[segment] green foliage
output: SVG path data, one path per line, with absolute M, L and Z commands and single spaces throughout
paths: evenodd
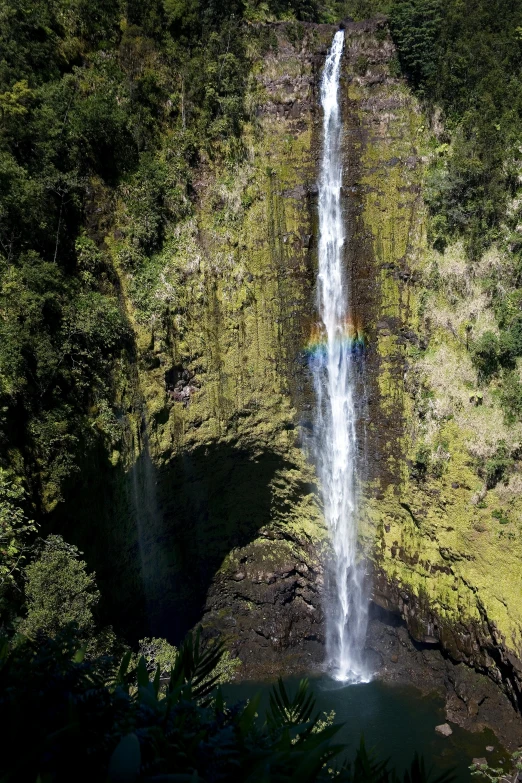
M 516 288 L 506 291 L 506 286 L 518 284 L 516 280 L 509 280 L 509 274 L 505 273 L 502 281 L 493 278 L 491 282 L 491 293 L 499 327 L 498 335 L 488 330 L 470 345 L 470 355 L 478 374 L 479 381 L 488 383 L 493 379 L 498 388 L 497 392 L 503 411 L 506 423 L 510 425 L 522 420 L 522 385 L 517 365 L 522 353 L 522 320 L 520 313 L 521 291 Z
M 111 223 L 117 222 L 113 206 L 121 204 L 121 262 L 142 281 L 153 280 L 141 306 L 145 317 L 161 315 L 162 303 L 155 300 L 154 259 L 166 242 L 165 228 L 190 213 L 190 180 L 200 151 L 207 147 L 216 156 L 236 145 L 245 116 L 243 101 L 248 71 L 240 3 L 128 3 L 75 0 L 51 1 L 4 0 L 0 2 L 0 116 L 0 360 L 0 437 L 4 454 L 24 453 L 30 489 L 38 491 L 43 508 L 50 509 L 63 498 L 63 486 L 79 469 L 83 457 L 100 439 L 115 447 L 120 437 L 111 403 L 114 398 L 114 365 L 132 353 L 132 336 L 119 300 L 117 280 L 104 238 Z M 191 30 L 189 6 L 201 17 L 205 32 Z M 175 28 L 180 9 L 187 27 L 180 37 Z
M 5 596 L 8 587 L 17 586 L 18 578 L 29 549 L 28 544 L 32 534 L 36 532 L 36 524 L 25 515 L 24 506 L 26 494 L 22 486 L 15 482 L 9 472 L 0 467 L 0 606 L 2 610 Z
M 418 448 L 415 457 L 415 462 L 413 463 L 411 472 L 413 477 L 419 480 L 425 479 L 431 464 L 431 450 L 429 446 L 425 444 L 421 444 Z
M 317 715 L 312 718 L 315 704 L 315 700 L 309 690 L 309 684 L 307 679 L 301 681 L 297 691 L 291 700 L 287 692 L 283 680 L 279 677 L 277 687 L 273 689 L 270 695 L 269 708 L 267 715 L 267 722 L 270 727 L 275 728 L 283 725 L 296 726 L 310 722 L 310 725 L 315 725 L 319 718 Z
M 506 219 L 506 206 L 516 187 L 516 173 L 520 160 L 518 139 L 522 107 L 521 71 L 522 67 L 522 49 L 517 32 L 521 8 L 520 2 L 480 0 L 470 3 L 453 0 L 393 0 L 390 15 L 390 27 L 397 46 L 401 65 L 414 87 L 429 105 L 442 107 L 447 130 L 442 142 L 452 141 L 444 153 L 435 159 L 431 171 L 427 199 L 433 217 L 432 238 L 440 250 L 453 236 L 464 236 L 470 257 L 475 258 L 498 236 L 501 222 Z
M 485 461 L 484 465 L 479 468 L 479 473 L 484 479 L 488 489 L 495 487 L 498 482 L 502 480 L 506 482 L 509 474 L 513 467 L 514 461 L 507 448 L 505 442 L 500 442 L 499 446 L 495 454 Z
M 245 97 L 252 56 L 266 34 L 247 22 L 257 15 L 272 19 L 317 20 L 341 13 L 342 4 L 321 4 L 312 0 L 226 0 L 150 0 L 121 3 L 117 0 L 0 0 L 0 439 L 5 467 L 13 468 L 12 455 L 23 455 L 22 469 L 37 509 L 52 510 L 62 499 L 90 453 L 101 445 L 118 448 L 118 410 L 112 405 L 119 387 L 114 367 L 124 368 L 133 355 L 133 335 L 121 306 L 118 275 L 125 275 L 138 322 L 156 323 L 178 304 L 158 295 L 166 257 L 172 256 L 176 223 L 192 214 L 192 176 L 201 156 L 216 162 L 241 158 L 245 153 L 241 140 L 242 126 L 248 118 Z
M 358 21 L 372 18 L 379 14 L 388 14 L 391 6 L 391 0 L 344 0 L 346 1 L 334 4 L 334 8 L 337 13 L 337 19 L 345 17 L 349 17 Z M 376 34 L 379 36 L 379 32 Z
M 179 653 L 176 647 L 172 645 L 162 638 L 146 638 L 139 641 L 138 661 L 139 657 L 144 657 L 149 672 L 155 672 L 158 668 L 162 678 L 165 678 L 175 665 Z M 215 669 L 216 684 L 220 685 L 231 681 L 235 676 L 241 664 L 240 659 L 236 658 L 232 658 L 228 650 L 223 650 Z
M 481 378 L 486 380 L 498 372 L 500 368 L 513 369 L 516 363 L 516 359 L 522 355 L 522 318 L 518 317 L 507 326 L 501 330 L 498 336 L 489 331 L 485 332 L 473 345 L 471 349 L 471 358 L 477 369 Z
M 522 772 L 522 751 L 518 750 L 511 754 L 510 765 L 508 769 L 500 768 L 494 768 L 487 764 L 472 764 L 469 768 L 474 777 L 486 778 L 491 783 L 500 783 L 502 781 L 511 779 L 513 770 L 516 769 L 518 773 Z
M 90 269 L 85 252 L 81 260 L 82 275 L 88 284 L 82 287 L 80 280 L 67 278 L 54 262 L 45 262 L 31 252 L 20 258 L 18 265 L 0 265 L 0 306 L 7 317 L 0 319 L 0 397 L 11 415 L 5 418 L 3 437 L 12 447 L 31 442 L 34 458 L 46 479 L 49 502 L 59 499 L 63 480 L 75 470 L 81 446 L 93 436 L 93 430 L 85 426 L 86 411 L 111 396 L 111 366 L 113 357 L 123 350 L 129 338 L 128 328 L 115 298 L 93 289 L 90 279 L 97 273 L 96 264 Z
M 99 601 L 100 595 L 95 582 L 95 575 L 87 572 L 86 563 L 80 559 L 80 553 L 76 547 L 66 543 L 60 536 L 52 535 L 45 540 L 40 556 L 23 568 L 26 581 L 25 591 L 27 606 L 27 615 L 20 624 L 18 629 L 20 633 L 32 639 L 36 638 L 38 634 L 55 637 L 72 622 L 76 625 L 81 639 L 85 641 L 93 637 L 95 626 L 93 612 Z
M 498 520 L 499 524 L 504 525 L 509 524 L 509 519 L 501 509 L 496 509 L 492 511 L 492 517 Z
M 342 14 L 336 8 L 342 4 L 333 2 L 326 4 L 321 3 L 316 0 L 246 0 L 245 7 L 245 15 L 250 21 L 263 22 L 279 19 L 290 21 L 335 21 L 330 17 L 339 18 Z
M 200 0 L 164 0 L 164 9 L 167 21 L 170 25 L 177 26 L 185 30 L 194 30 L 199 27 L 200 19 L 202 10 Z
M 148 671 L 155 671 L 158 667 L 162 676 L 171 670 L 175 663 L 178 653 L 177 648 L 169 643 L 163 638 L 145 638 L 139 641 L 139 647 L 138 656 L 144 658 L 146 662 Z
M 394 770 L 389 768 L 389 762 L 381 760 L 373 753 L 369 753 L 362 738 L 353 762 L 347 761 L 341 770 L 338 779 L 351 783 L 378 783 L 399 783 L 400 778 Z M 425 783 L 429 780 L 433 783 L 450 783 L 453 779 L 452 771 L 448 770 L 432 778 L 426 771 L 424 760 L 415 753 L 411 766 L 404 772 L 403 783 Z
M 222 655 L 216 667 L 217 683 L 219 685 L 225 684 L 235 679 L 241 666 L 241 659 L 232 657 L 232 656 L 228 650 L 225 650 Z
M 400 62 L 403 69 L 408 75 L 413 85 L 422 91 L 427 86 L 431 84 L 437 72 L 438 57 L 437 46 L 442 18 L 442 3 L 438 0 L 404 0 L 393 4 L 389 19 L 390 28 L 398 50 Z
M 481 379 L 488 379 L 498 372 L 501 359 L 499 340 L 498 336 L 490 331 L 486 331 L 473 345 L 471 351 L 471 357 Z
M 332 770 L 333 758 L 344 748 L 331 743 L 340 726 L 319 727 L 319 717 L 312 717 L 316 704 L 305 682 L 292 699 L 280 684 L 273 689 L 269 714 L 265 721 L 257 719 L 259 696 L 247 704 L 225 705 L 220 692 L 213 689 L 214 673 L 222 651 L 220 644 L 203 651 L 198 637 L 188 637 L 180 649 L 165 692 L 160 687 L 160 671 L 150 674 L 144 657 L 135 669 L 129 669 L 131 653 L 126 654 L 118 668 L 114 657 L 83 658 L 76 634 L 68 627 L 54 639 L 42 638 L 39 645 L 27 640 L 12 649 L 5 640 L 0 649 L 0 714 L 4 735 L 4 750 L 0 763 L 2 781 L 43 779 L 51 783 L 69 779 L 73 769 L 77 780 L 142 781 L 176 780 L 257 781 L 320 781 L 335 780 L 346 783 L 399 783 L 400 779 L 387 763 L 375 760 L 361 743 L 353 762 Z M 423 763 L 416 758 L 403 783 L 428 783 Z M 449 783 L 451 776 L 445 773 L 432 783 Z M 17 740 L 24 735 L 25 753 L 19 754 Z
M 507 424 L 513 424 L 522 420 L 522 385 L 519 375 L 517 371 L 503 373 L 502 384 L 500 391 L 500 399 L 505 418 Z

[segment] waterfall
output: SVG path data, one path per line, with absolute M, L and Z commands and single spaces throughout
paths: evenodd
M 145 415 L 142 413 L 142 418 L 136 459 L 129 473 L 130 507 L 134 520 L 137 539 L 137 553 L 139 557 L 141 584 L 144 599 L 148 632 L 158 636 L 164 633 L 161 623 L 162 611 L 165 604 L 165 576 L 169 571 L 169 566 L 161 543 L 164 535 L 162 515 L 158 500 L 156 469 L 151 457 Z
M 341 139 L 342 127 L 339 100 L 339 78 L 344 39 L 344 31 L 338 31 L 326 60 L 321 83 L 321 102 L 323 110 L 323 146 L 319 187 L 319 233 L 318 310 L 320 318 L 311 353 L 311 364 L 316 395 L 316 409 L 314 429 L 314 449 L 323 498 L 324 512 L 332 546 L 332 561 L 329 565 L 326 615 L 327 663 L 335 679 L 354 682 L 368 681 L 363 656 L 367 619 L 367 602 L 364 589 L 364 573 L 358 564 L 357 547 L 358 506 L 357 499 L 357 444 L 355 396 L 356 357 L 362 341 L 350 317 L 348 279 L 343 267 L 344 230 L 341 203 L 342 172 L 341 157 Z

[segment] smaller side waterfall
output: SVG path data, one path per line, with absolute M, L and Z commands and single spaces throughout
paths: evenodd
M 343 250 L 345 239 L 341 203 L 342 170 L 341 159 L 341 138 L 342 128 L 339 100 L 339 82 L 344 33 L 340 31 L 335 34 L 331 49 L 327 57 L 321 83 L 321 102 L 323 110 L 323 146 L 319 187 L 319 246 L 318 307 L 320 322 L 310 351 L 316 398 L 316 410 L 314 430 L 314 449 L 322 491 L 325 517 L 331 538 L 333 555 L 328 574 L 328 604 L 326 608 L 328 666 L 337 680 L 358 682 L 370 680 L 362 660 L 367 620 L 367 600 L 364 593 L 364 574 L 357 561 L 357 465 L 358 461 L 354 378 L 356 354 L 362 343 L 350 317 L 348 283 L 343 266 Z
M 129 472 L 129 504 L 135 526 L 137 549 L 139 557 L 141 584 L 145 606 L 148 633 L 155 635 L 165 634 L 163 628 L 158 624 L 164 602 L 164 584 L 165 576 L 168 572 L 168 565 L 161 542 L 163 531 L 163 520 L 158 501 L 156 469 L 151 457 L 145 417 L 142 413 L 142 418 L 136 459 Z

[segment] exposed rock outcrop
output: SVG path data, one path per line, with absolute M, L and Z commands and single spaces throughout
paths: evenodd
M 486 727 L 493 730 L 504 747 L 514 750 L 519 746 L 522 733 L 522 722 L 504 691 L 488 676 L 476 672 L 472 666 L 454 661 L 441 646 L 433 641 L 427 643 L 416 641 L 399 615 L 384 610 L 374 604 L 371 610 L 367 641 L 367 654 L 380 678 L 385 682 L 415 687 L 426 693 L 437 692 L 446 700 L 446 719 L 453 727 L 460 726 L 471 731 L 481 731 Z
M 206 603 L 203 626 L 207 634 L 219 633 L 228 638 L 233 650 L 243 660 L 242 677 L 275 677 L 286 672 L 305 671 L 315 668 L 322 660 L 324 652 L 323 593 L 323 568 L 319 551 L 308 541 L 285 538 L 272 530 L 262 531 L 258 540 L 236 552 L 227 561 L 214 580 Z

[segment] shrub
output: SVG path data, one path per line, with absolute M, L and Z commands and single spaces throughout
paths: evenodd
M 500 358 L 501 354 L 498 337 L 490 331 L 487 331 L 474 343 L 471 349 L 471 359 L 479 374 L 479 378 L 484 379 L 488 379 L 498 372 L 500 363 Z
M 23 507 L 25 496 L 25 492 L 22 486 L 14 481 L 10 473 L 0 467 L 0 606 L 3 610 L 3 602 L 8 588 L 16 584 L 27 554 L 30 537 L 36 530 L 36 524 L 26 516 Z
M 417 450 L 411 472 L 413 477 L 419 480 L 425 479 L 431 462 L 431 450 L 429 446 L 425 444 L 421 444 Z
M 501 441 L 495 454 L 486 461 L 483 467 L 479 470 L 479 474 L 484 478 L 487 489 L 491 489 L 495 487 L 497 483 L 502 480 L 506 481 L 508 473 L 512 469 L 514 462 L 508 451 L 505 443 Z
M 146 638 L 141 640 L 140 639 L 138 656 L 145 658 L 148 672 L 155 672 L 158 667 L 162 678 L 166 677 L 170 671 L 175 665 L 179 652 L 176 647 L 172 645 L 166 640 L 162 638 Z M 215 674 L 217 684 L 223 684 L 231 681 L 234 677 L 241 664 L 240 659 L 236 658 L 232 658 L 229 651 L 225 649 L 216 665 Z
M 506 424 L 513 424 L 518 421 L 522 421 L 522 385 L 517 371 L 503 373 L 502 384 L 500 392 L 500 400 L 504 413 Z
M 95 628 L 93 612 L 99 601 L 100 594 L 96 586 L 95 575 L 87 572 L 86 563 L 80 559 L 81 552 L 74 546 L 66 543 L 60 536 L 52 535 L 45 540 L 40 556 L 25 567 L 24 574 L 26 581 L 25 591 L 27 604 L 27 614 L 20 624 L 19 632 L 33 639 L 40 633 L 54 638 L 72 622 L 76 625 L 80 638 L 85 641 L 93 636 Z

